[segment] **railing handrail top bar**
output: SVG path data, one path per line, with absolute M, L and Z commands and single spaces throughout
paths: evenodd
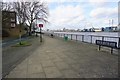
M 91 36 L 98 37 L 102 37 L 115 38 L 120 38 L 118 35 L 118 37 L 106 36 L 93 35 L 86 35 L 87 36 Z M 63 33 L 54 33 L 57 34 L 63 34 L 74 35 L 81 36 L 85 36 L 81 34 L 75 34 Z

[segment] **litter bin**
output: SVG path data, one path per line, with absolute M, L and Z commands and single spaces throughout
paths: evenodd
M 64 40 L 67 41 L 68 39 L 68 37 L 66 36 L 64 36 Z

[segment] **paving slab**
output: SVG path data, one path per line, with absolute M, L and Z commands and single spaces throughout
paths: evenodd
M 48 61 L 46 60 L 47 61 L 42 61 L 41 63 L 43 67 L 54 67 L 55 66 L 54 62 L 53 62 L 49 60 Z
M 74 70 L 70 69 L 67 69 L 65 70 L 60 71 L 64 74 L 65 78 L 79 78 L 78 72 L 77 74 Z
M 55 62 L 56 65 L 59 70 L 62 70 L 71 69 L 71 66 L 68 64 L 62 61 L 58 62 Z
M 39 73 L 27 74 L 27 77 L 25 78 L 46 78 L 45 75 L 45 73 L 41 72 Z
M 12 71 L 9 74 L 6 78 L 15 78 L 19 77 L 28 78 L 104 78 L 117 78 L 118 76 L 118 56 L 114 55 L 111 55 L 109 52 L 105 51 L 97 51 L 97 45 L 93 44 L 90 44 L 81 42 L 77 42 L 68 40 L 69 41 L 64 41 L 64 39 L 56 38 L 51 38 L 47 36 L 44 36 L 44 41 L 42 45 L 41 45 L 28 57 Z
M 63 76 L 63 74 L 55 67 L 46 67 L 48 68 L 44 68 L 45 74 L 46 74 L 46 78 L 62 78 Z

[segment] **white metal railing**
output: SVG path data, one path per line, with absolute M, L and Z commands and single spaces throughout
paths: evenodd
M 73 40 L 85 42 L 96 44 L 95 43 L 96 40 L 101 40 L 108 41 L 117 42 L 117 47 L 120 48 L 120 37 L 116 37 L 112 36 L 114 37 L 108 36 L 104 36 L 90 35 L 83 35 L 77 34 L 63 33 L 52 33 L 55 35 L 53 36 L 60 37 L 64 38 L 66 36 L 69 38 L 67 39 Z

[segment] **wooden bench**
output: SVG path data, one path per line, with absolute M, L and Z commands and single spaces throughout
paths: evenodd
M 96 45 L 100 45 L 98 46 L 98 50 L 100 50 L 101 46 L 110 47 L 111 49 L 111 55 L 113 53 L 113 49 L 117 49 L 117 42 L 107 41 L 100 40 L 96 40 Z

